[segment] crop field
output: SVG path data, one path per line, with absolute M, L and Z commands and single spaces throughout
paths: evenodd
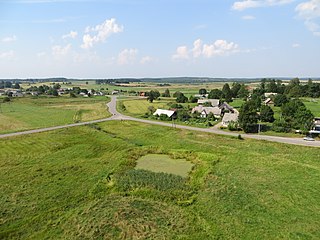
M 274 143 L 247 139 L 241 140 L 234 138 L 125 121 L 120 122 L 113 121 L 103 123 L 5 139 L 0 139 L 0 192 L 0 239 L 207 239 L 320 239 L 320 191 L 320 149 Z M 150 154 L 164 154 L 173 159 L 184 159 L 194 165 L 186 179 L 174 174 L 158 173 L 135 168 L 139 159 Z
M 109 100 L 105 97 L 89 98 L 71 98 L 67 97 L 51 98 L 35 98 L 26 97 L 22 98 L 14 98 L 12 102 L 1 104 L 0 119 L 0 133 L 5 133 L 52 126 L 62 125 L 76 122 L 80 122 L 104 118 L 110 116 L 106 108 L 106 104 Z

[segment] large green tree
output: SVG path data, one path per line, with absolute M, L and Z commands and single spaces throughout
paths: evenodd
M 266 105 L 262 105 L 261 107 L 260 114 L 260 120 L 263 122 L 272 122 L 270 123 L 274 122 L 275 118 L 274 120 L 274 112 L 271 107 Z
M 230 87 L 228 83 L 225 83 L 222 89 L 223 96 L 226 102 L 231 102 L 232 100 L 232 93 Z
M 257 124 L 259 116 L 258 117 L 256 106 L 254 102 L 250 100 L 250 101 L 244 103 L 240 109 L 239 113 L 239 117 L 238 121 L 240 126 L 244 131 L 244 132 L 249 133 L 256 132 L 257 128 Z
M 221 90 L 217 89 L 212 89 L 214 90 L 211 90 L 208 96 L 209 99 L 221 99 L 223 96 L 223 92 Z
M 290 127 L 294 129 L 299 129 L 305 132 L 308 132 L 311 128 L 313 124 L 313 121 L 314 117 L 310 110 L 306 108 L 306 107 L 302 101 L 298 99 L 294 99 L 285 104 L 281 107 L 282 112 L 282 116 L 285 122 L 287 122 Z
M 287 95 L 281 94 L 277 94 L 274 98 L 274 106 L 280 107 L 284 104 L 289 102 L 289 99 L 285 96 Z

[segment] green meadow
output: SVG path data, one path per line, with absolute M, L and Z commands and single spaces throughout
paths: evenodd
M 64 97 L 41 97 L 37 98 L 29 97 L 24 97 L 22 98 L 13 98 L 11 102 L 5 103 L 1 103 L 0 120 L 0 133 L 4 133 L 13 132 L 46 127 L 55 126 L 78 122 L 100 119 L 110 116 L 106 108 L 106 104 L 110 99 L 106 97 L 84 98 L 80 97 L 76 98 Z
M 240 140 L 234 138 L 125 121 L 111 121 L 95 125 L 83 126 L 42 133 L 4 139 L 0 139 L 0 192 L 0 239 L 320 239 L 320 191 L 320 149 L 246 139 Z M 150 154 L 165 154 L 173 161 L 181 159 L 193 164 L 192 169 L 186 177 L 168 173 L 160 173 L 136 168 L 139 159 Z

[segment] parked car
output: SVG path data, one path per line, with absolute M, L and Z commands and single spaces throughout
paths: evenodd
M 311 137 L 305 136 L 307 137 L 302 138 L 306 141 L 315 141 L 315 139 Z

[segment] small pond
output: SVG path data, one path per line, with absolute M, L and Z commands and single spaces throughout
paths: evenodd
M 157 154 L 150 154 L 143 156 L 137 160 L 137 164 L 135 168 L 135 169 L 139 169 L 148 170 L 154 172 L 161 172 L 178 175 L 183 177 L 187 177 L 188 174 L 191 170 L 193 166 L 194 165 L 190 162 L 184 159 L 172 159 L 169 155 Z

